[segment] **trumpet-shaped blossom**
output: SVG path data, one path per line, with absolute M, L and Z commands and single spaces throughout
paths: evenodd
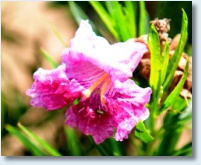
M 147 47 L 144 43 L 137 42 L 133 39 L 123 42 L 110 45 L 106 39 L 102 37 L 96 36 L 88 22 L 89 21 L 81 21 L 80 26 L 76 33 L 74 38 L 70 42 L 69 47 L 62 52 L 62 63 L 57 69 L 48 70 L 38 69 L 34 74 L 34 82 L 31 89 L 27 90 L 26 94 L 32 97 L 31 106 L 43 108 L 50 110 L 54 110 L 63 107 L 72 103 L 77 98 L 81 99 L 78 104 L 70 106 L 66 113 L 66 124 L 74 128 L 78 127 L 80 131 L 87 135 L 91 135 L 97 144 L 101 143 L 107 138 L 113 135 L 116 140 L 119 141 L 128 138 L 128 134 L 132 131 L 138 121 L 147 119 L 149 112 L 145 105 L 149 101 L 151 93 L 151 88 L 142 88 L 136 85 L 133 81 L 129 79 L 134 71 L 143 55 L 147 51 Z

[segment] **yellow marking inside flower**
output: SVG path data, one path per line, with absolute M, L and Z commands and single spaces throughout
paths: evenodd
M 104 83 L 102 87 L 100 92 L 100 96 L 101 104 L 104 105 L 105 104 L 104 95 L 105 92 L 109 83 L 110 83 L 111 79 L 108 77 Z
M 95 82 L 94 83 L 91 87 L 82 92 L 83 96 L 83 98 L 88 98 L 97 86 L 103 82 L 108 76 L 108 74 L 106 73 L 102 76 Z

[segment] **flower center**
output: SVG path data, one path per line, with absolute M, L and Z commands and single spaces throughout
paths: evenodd
M 104 75 L 100 77 L 97 81 L 92 84 L 92 86 L 89 86 L 91 87 L 87 89 L 82 92 L 82 98 L 85 99 L 89 97 L 90 97 L 90 96 L 95 89 L 102 83 L 103 83 L 100 88 L 100 98 L 101 104 L 104 104 L 105 103 L 104 98 L 104 94 L 107 88 L 107 87 L 111 80 L 108 74 L 106 72 Z

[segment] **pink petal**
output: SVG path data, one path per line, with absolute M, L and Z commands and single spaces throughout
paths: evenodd
M 69 78 L 72 78 L 76 80 L 83 86 L 86 88 L 88 88 L 93 84 L 102 76 L 106 73 L 105 71 L 91 63 L 91 62 L 84 60 L 80 59 L 80 60 L 75 62 L 73 58 L 69 58 L 68 60 L 69 61 L 65 63 L 66 67 L 66 69 L 65 71 Z M 64 52 L 64 54 L 68 55 L 68 57 L 71 57 L 71 53 L 68 52 L 68 50 L 67 48 Z M 74 57 L 73 55 L 72 57 Z
M 112 136 L 113 132 L 114 124 L 112 116 L 109 113 L 105 113 L 101 114 L 96 111 L 101 108 L 99 108 L 100 103 L 96 97 L 96 96 L 82 101 L 80 101 L 78 105 L 71 106 L 66 113 L 66 124 L 74 128 L 78 127 L 81 132 L 86 135 L 91 135 L 96 143 L 96 144 L 100 144 L 101 143 L 106 139 Z
M 81 62 L 84 65 L 83 69 L 91 65 L 96 71 L 95 67 L 98 68 L 97 70 L 109 73 L 110 77 L 114 80 L 119 79 L 117 80 L 123 81 L 132 76 L 132 73 L 138 64 L 143 55 L 147 50 L 147 46 L 144 44 L 139 42 L 135 42 L 133 38 L 125 42 L 119 43 L 112 45 L 110 45 L 106 39 L 98 36 L 93 32 L 91 27 L 88 23 L 88 21 L 81 21 L 80 27 L 77 31 L 75 36 L 70 42 L 69 48 L 65 49 L 62 54 L 63 63 L 67 64 L 67 68 L 74 68 L 80 66 Z M 79 74 L 79 70 L 78 69 L 76 73 Z M 72 69 L 73 73 L 74 69 Z
M 144 89 L 139 87 L 131 80 L 128 80 L 123 83 L 116 81 L 110 89 L 107 94 L 105 98 L 106 98 L 106 103 L 108 110 L 109 111 L 113 113 L 113 115 L 116 125 L 116 133 L 114 137 L 117 141 L 121 141 L 128 138 L 128 135 L 139 121 L 141 120 L 143 121 L 147 119 L 149 115 L 149 111 L 148 110 L 145 106 L 145 104 L 149 102 L 151 93 L 151 89 L 149 87 Z
M 146 45 L 140 42 L 135 42 L 134 39 L 130 39 L 125 42 L 120 42 L 113 45 L 112 46 L 112 51 L 115 56 L 115 57 L 113 56 L 118 63 L 122 64 L 125 68 L 122 69 L 128 70 L 131 74 L 129 77 L 132 77 L 132 73 L 138 65 L 141 59 L 144 54 L 144 53 L 148 51 L 148 49 Z
M 81 101 L 76 105 L 71 106 L 66 113 L 66 124 L 74 128 L 78 127 L 80 131 L 87 135 L 91 135 L 97 144 L 99 144 L 113 135 L 115 129 L 116 131 L 114 138 L 119 141 L 126 139 L 139 120 L 144 120 L 149 116 L 149 112 L 145 106 L 145 104 L 149 101 L 151 93 L 151 88 L 146 88 L 144 89 L 137 86 L 132 80 L 127 79 L 132 76 L 132 73 L 137 66 L 144 53 L 147 51 L 147 47 L 144 43 L 135 42 L 133 38 L 125 42 L 110 45 L 106 39 L 102 37 L 96 36 L 88 22 L 89 21 L 82 21 L 79 28 L 76 33 L 75 37 L 70 41 L 70 45 L 62 53 L 62 63 L 57 69 L 49 70 L 38 69 L 33 76 L 35 80 L 31 89 L 26 90 L 26 94 L 32 97 L 31 104 L 32 106 L 44 108 L 51 110 L 57 109 L 65 106 L 71 103 L 77 98 L 87 93 L 86 97 L 81 97 Z
M 150 87 L 144 88 L 142 88 L 137 85 L 136 85 L 134 81 L 130 79 L 129 79 L 123 83 L 119 82 L 120 81 L 115 81 L 114 85 L 113 83 L 113 87 L 112 91 L 113 93 L 112 95 L 120 101 L 125 102 L 132 102 L 133 105 L 138 106 L 142 106 L 149 102 L 152 91 Z
M 142 121 L 148 118 L 149 114 L 149 112 L 147 108 L 143 107 L 133 107 L 133 110 L 124 108 L 121 113 L 119 113 L 116 117 L 115 116 L 117 125 L 116 128 L 116 133 L 114 137 L 117 141 L 123 141 L 123 140 L 128 138 L 128 136 L 135 126 L 141 119 Z M 138 113 L 135 115 L 136 112 L 140 112 Z M 137 115 L 140 114 L 139 116 Z
M 113 131 L 116 130 L 114 138 L 118 141 L 122 141 L 124 139 L 128 138 L 128 135 L 139 121 L 147 119 L 149 115 L 149 112 L 147 108 L 145 108 L 145 104 L 149 101 L 151 92 L 151 88 L 145 88 L 145 89 L 138 87 L 132 80 L 128 80 L 123 83 L 117 81 L 109 86 L 105 94 L 105 104 L 103 105 L 100 100 L 100 96 L 99 89 L 95 89 L 89 98 L 80 101 L 79 104 L 70 107 L 66 114 L 66 124 L 74 128 L 78 127 L 80 131 L 86 135 L 91 135 L 94 139 L 97 144 L 101 143 L 106 139 L 113 135 Z M 98 113 L 98 109 L 102 111 L 102 113 Z
M 50 70 L 38 69 L 34 74 L 34 78 L 35 80 L 32 86 L 32 88 L 27 90 L 26 94 L 32 97 L 31 104 L 31 105 L 35 107 L 44 108 L 48 110 L 52 110 L 60 108 L 65 106 L 71 103 L 78 97 L 79 97 L 83 88 L 78 82 L 73 79 L 71 80 L 68 79 L 65 72 L 64 71 L 65 67 L 66 66 L 62 65 L 55 69 Z

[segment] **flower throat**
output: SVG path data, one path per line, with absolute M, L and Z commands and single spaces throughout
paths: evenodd
M 102 83 L 103 83 L 101 87 L 100 94 L 100 100 L 102 105 L 106 104 L 105 103 L 104 96 L 105 90 L 106 92 L 107 87 L 111 80 L 108 74 L 106 73 L 103 75 L 96 81 L 90 86 L 91 87 L 87 89 L 82 92 L 83 95 L 82 98 L 85 99 L 89 97 L 90 97 L 90 96 L 95 89 Z

